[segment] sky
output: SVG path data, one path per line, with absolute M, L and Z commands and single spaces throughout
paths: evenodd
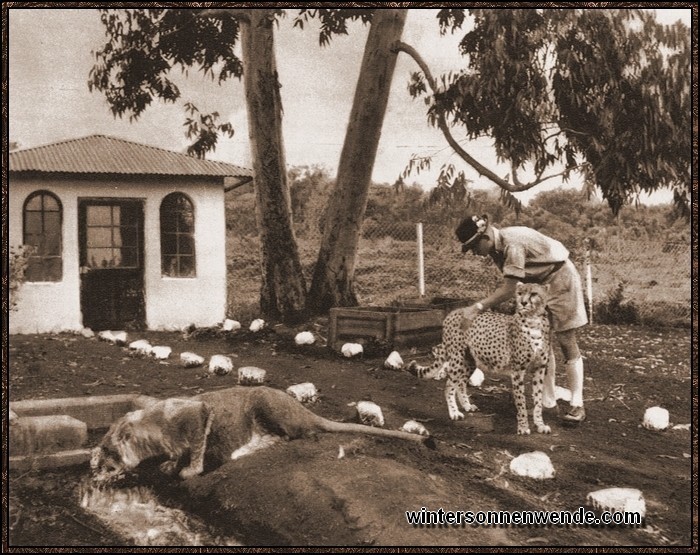
M 188 143 L 184 133 L 184 102 L 191 101 L 203 112 L 218 111 L 222 120 L 231 122 L 236 130 L 233 138 L 222 140 L 210 158 L 251 168 L 243 82 L 234 79 L 220 85 L 196 71 L 176 79 L 183 93 L 181 101 L 173 105 L 157 101 L 135 122 L 113 117 L 101 92 L 89 92 L 87 85 L 89 73 L 95 61 L 92 53 L 105 45 L 105 34 L 96 9 L 13 9 L 9 13 L 9 138 L 24 148 L 95 134 L 104 134 L 176 151 L 184 151 Z M 292 26 L 293 16 L 281 20 L 275 38 L 284 114 L 283 129 L 287 164 L 291 166 L 322 165 L 335 175 L 347 125 L 368 28 L 359 23 L 351 24 L 348 35 L 333 38 L 329 46 L 319 47 L 317 27 L 308 24 L 303 32 Z M 407 55 L 399 54 L 372 180 L 378 183 L 393 183 L 414 155 L 434 157 L 431 171 L 413 174 L 406 179 L 407 183 L 417 183 L 427 189 L 433 187 L 441 164 L 452 163 L 478 186 L 496 189 L 453 154 L 441 133 L 427 123 L 425 106 L 422 101 L 411 99 L 407 89 L 410 74 L 419 68 Z M 409 9 L 402 40 L 418 50 L 436 75 L 464 65 L 457 46 L 464 32 L 440 37 L 434 10 Z M 510 168 L 497 164 L 489 140 L 479 140 L 467 148 L 470 154 L 504 176 Z M 691 9 L 657 9 L 657 19 L 663 23 L 672 23 L 679 19 L 691 28 Z M 561 186 L 581 186 L 574 180 L 567 185 L 554 178 L 548 185 L 517 195 L 526 203 L 536 192 Z M 670 193 L 664 192 L 653 196 L 648 202 L 669 201 Z

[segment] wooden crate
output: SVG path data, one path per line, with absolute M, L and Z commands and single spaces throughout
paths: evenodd
M 372 340 L 383 342 L 391 346 L 412 346 L 431 343 L 439 343 L 441 339 L 443 311 L 435 308 L 423 307 L 353 307 L 349 308 L 334 308 L 330 310 L 329 335 L 329 347 L 339 351 L 344 343 Z

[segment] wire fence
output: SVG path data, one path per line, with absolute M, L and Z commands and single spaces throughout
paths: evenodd
M 502 275 L 490 259 L 462 253 L 455 239 L 453 222 L 425 223 L 418 225 L 395 220 L 382 222 L 368 219 L 363 226 L 355 270 L 355 292 L 361 306 L 389 306 L 403 303 L 454 300 L 475 301 L 493 291 L 501 283 Z M 584 241 L 570 249 L 572 259 L 584 281 L 589 315 L 594 322 L 691 326 L 691 249 L 689 244 L 679 243 L 628 240 L 613 238 L 603 244 Z M 261 281 L 259 237 L 255 235 L 228 235 L 229 315 L 238 318 L 252 317 L 257 312 Z M 320 243 L 320 232 L 307 226 L 296 231 L 302 265 L 308 284 L 311 278 Z

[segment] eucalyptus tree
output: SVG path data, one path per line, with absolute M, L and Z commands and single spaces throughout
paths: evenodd
M 371 183 L 371 178 L 390 92 L 397 56 L 395 45 L 401 38 L 407 14 L 407 9 L 381 9 L 366 13 L 365 18 L 371 22 L 338 168 L 336 183 L 329 200 L 318 258 L 315 267 L 308 302 L 310 312 L 321 313 L 335 306 L 357 305 L 357 299 L 354 290 L 354 273 L 361 230 Z M 353 10 L 325 10 L 318 14 L 324 29 L 333 28 L 333 23 L 344 22 L 346 13 Z

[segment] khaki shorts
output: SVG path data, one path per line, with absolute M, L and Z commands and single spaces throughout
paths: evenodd
M 579 273 L 571 260 L 567 260 L 561 268 L 545 279 L 543 283 L 550 284 L 548 307 L 551 314 L 553 328 L 555 332 L 561 332 L 578 328 L 587 324 L 588 320 L 585 305 L 582 283 Z

